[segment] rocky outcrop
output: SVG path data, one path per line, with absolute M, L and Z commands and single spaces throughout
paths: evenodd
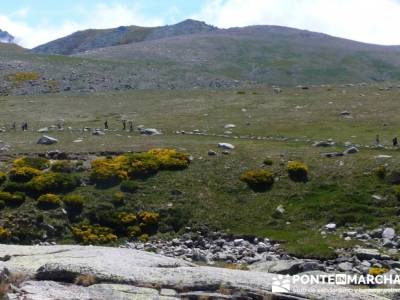
M 300 292 L 277 295 L 272 295 L 272 284 L 276 275 L 262 272 L 236 270 L 212 267 L 198 266 L 185 261 L 145 252 L 130 249 L 87 246 L 24 246 L 0 245 L 0 259 L 4 262 L 3 267 L 8 269 L 11 274 L 18 272 L 26 274 L 30 279 L 11 289 L 8 295 L 9 299 L 150 299 L 242 299 L 271 299 L 275 296 L 280 299 L 298 299 L 302 298 L 327 299 L 335 299 L 340 291 L 340 299 L 375 299 L 365 291 L 359 293 L 343 287 L 321 291 L 323 284 L 305 286 L 295 285 L 296 290 Z M 87 276 L 91 278 L 90 284 L 82 285 L 76 280 L 79 276 Z

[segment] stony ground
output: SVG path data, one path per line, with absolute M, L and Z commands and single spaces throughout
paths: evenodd
M 271 294 L 271 287 L 274 275 L 263 271 L 247 271 L 197 266 L 180 260 L 135 250 L 99 247 L 63 246 L 40 246 L 32 247 L 0 245 L 0 256 L 2 260 L 0 267 L 0 275 L 3 282 L 13 278 L 13 282 L 8 287 L 6 299 L 42 300 L 47 299 L 157 299 L 171 300 L 179 298 L 184 299 L 302 299 L 306 298 L 319 299 L 390 299 L 383 296 L 377 297 L 369 290 L 358 290 L 347 287 L 339 286 L 332 290 L 322 283 L 308 286 L 301 292 L 282 294 Z M 16 274 L 18 274 L 18 286 L 16 286 Z M 303 287 L 299 285 L 295 287 L 299 289 Z

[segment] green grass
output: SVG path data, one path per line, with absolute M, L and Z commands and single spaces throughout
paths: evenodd
M 1 134 L 1 140 L 11 145 L 11 152 L 1 157 L 6 163 L 12 153 L 40 152 L 55 149 L 71 152 L 116 151 L 137 151 L 157 147 L 172 147 L 188 151 L 194 159 L 189 168 L 183 171 L 164 171 L 140 183 L 142 188 L 128 196 L 124 209 L 138 211 L 142 209 L 164 211 L 170 206 L 181 215 L 187 226 L 206 224 L 212 229 L 223 230 L 234 234 L 267 237 L 279 241 L 288 252 L 299 256 L 325 258 L 334 256 L 334 248 L 351 247 L 355 242 L 346 242 L 333 234 L 323 238 L 317 231 L 327 223 L 336 222 L 341 230 L 353 225 L 371 229 L 383 224 L 396 227 L 399 222 L 399 205 L 389 184 L 375 176 L 373 169 L 386 162 L 390 171 L 399 169 L 400 153 L 396 150 L 378 150 L 362 148 L 359 154 L 329 159 L 321 156 L 320 152 L 344 150 L 342 143 L 348 141 L 372 146 L 376 133 L 387 144 L 400 126 L 396 109 L 397 89 L 379 91 L 378 86 L 358 87 L 313 88 L 307 91 L 296 89 L 283 89 L 282 94 L 274 95 L 270 89 L 248 90 L 243 94 L 232 91 L 164 91 L 118 92 L 81 95 L 77 94 L 30 97 L 0 97 L 0 118 L 5 126 L 19 120 L 27 120 L 31 128 L 36 129 L 54 124 L 61 117 L 66 125 L 78 130 L 84 126 L 101 127 L 106 118 L 112 130 L 100 137 L 79 130 L 47 133 L 59 139 L 61 143 L 51 146 L 35 145 L 40 134 L 35 131 L 24 132 L 8 130 Z M 61 242 L 72 242 L 68 229 L 71 221 L 58 209 L 43 212 L 37 210 L 32 199 L 28 199 L 19 209 L 6 208 L 2 213 L 3 217 L 10 215 L 33 220 L 42 213 L 46 221 L 64 233 Z M 84 209 L 83 220 L 95 211 L 108 210 L 113 207 L 112 199 L 119 186 L 103 189 L 87 186 L 76 190 L 90 199 Z M 259 193 L 253 191 L 238 179 L 246 170 L 271 168 L 279 179 L 268 192 Z M 286 163 L 290 160 L 298 160 L 306 163 L 310 170 L 310 182 L 296 183 L 287 178 Z M 135 123 L 163 130 L 162 136 L 144 137 L 135 132 L 122 132 L 120 118 L 133 119 Z M 227 123 L 236 124 L 231 138 L 210 136 L 176 135 L 175 130 L 206 130 L 210 133 L 223 134 Z M 333 137 L 339 145 L 328 149 L 311 147 L 312 140 L 321 140 Z M 237 139 L 232 136 L 289 136 L 289 141 Z M 228 142 L 237 146 L 230 155 L 222 155 L 215 145 L 220 142 Z M 353 112 L 353 119 L 343 119 L 339 114 L 343 109 Z M 382 162 L 373 158 L 379 154 L 389 154 L 392 158 Z M 220 154 L 212 158 L 206 154 L 209 149 L 216 149 Z M 281 216 L 274 211 L 280 204 L 286 209 Z M 268 168 L 262 164 L 269 157 L 274 163 Z M 384 200 L 378 201 L 371 199 L 374 194 L 382 195 Z M 72 143 L 76 138 L 83 138 L 83 143 Z

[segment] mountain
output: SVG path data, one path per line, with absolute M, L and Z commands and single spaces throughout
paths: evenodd
M 85 92 L 138 89 L 245 88 L 257 86 L 274 85 L 286 86 L 297 85 L 340 84 L 366 82 L 400 81 L 400 47 L 367 44 L 331 36 L 325 34 L 278 26 L 252 26 L 240 28 L 219 29 L 198 21 L 188 20 L 175 25 L 151 28 L 133 26 L 104 30 L 90 30 L 79 32 L 37 48 L 32 51 L 8 44 L 0 44 L 0 77 L 5 79 L 0 82 L 0 95 L 51 93 L 60 92 Z M 60 53 L 73 53 L 69 55 L 53 55 Z
M 177 36 L 166 38 L 92 50 L 75 55 L 82 58 L 86 58 L 113 61 L 128 61 L 132 62 L 143 61 L 159 62 L 164 73 L 173 73 L 175 65 L 193 74 L 203 72 L 218 78 L 251 82 L 261 84 L 294 85 L 303 84 L 342 83 L 368 81 L 400 80 L 400 47 L 372 45 L 334 37 L 324 34 L 290 28 L 275 26 L 249 26 L 251 27 L 212 30 L 211 32 Z
M 92 29 L 77 32 L 67 36 L 37 47 L 31 50 L 35 53 L 54 54 L 70 55 L 94 49 L 112 46 L 135 43 L 183 35 L 210 32 L 215 31 L 216 28 L 205 23 L 189 19 L 177 24 L 171 26 L 151 27 L 127 26 L 122 26 L 117 28 L 96 30 Z
M 3 43 L 13 43 L 15 42 L 15 38 L 10 34 L 6 31 L 2 31 L 0 28 L 0 42 Z

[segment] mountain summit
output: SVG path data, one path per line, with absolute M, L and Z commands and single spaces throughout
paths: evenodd
M 3 43 L 14 43 L 15 39 L 14 36 L 13 36 L 6 31 L 4 31 L 0 30 L 0 42 Z
M 76 32 L 68 36 L 58 39 L 32 49 L 33 52 L 47 54 L 59 54 L 66 55 L 75 54 L 86 51 L 101 48 L 112 46 L 122 45 L 160 39 L 177 36 L 201 33 L 208 33 L 217 30 L 217 28 L 200 21 L 189 19 L 174 25 L 154 27 L 125 26 L 109 29 L 92 29 Z

